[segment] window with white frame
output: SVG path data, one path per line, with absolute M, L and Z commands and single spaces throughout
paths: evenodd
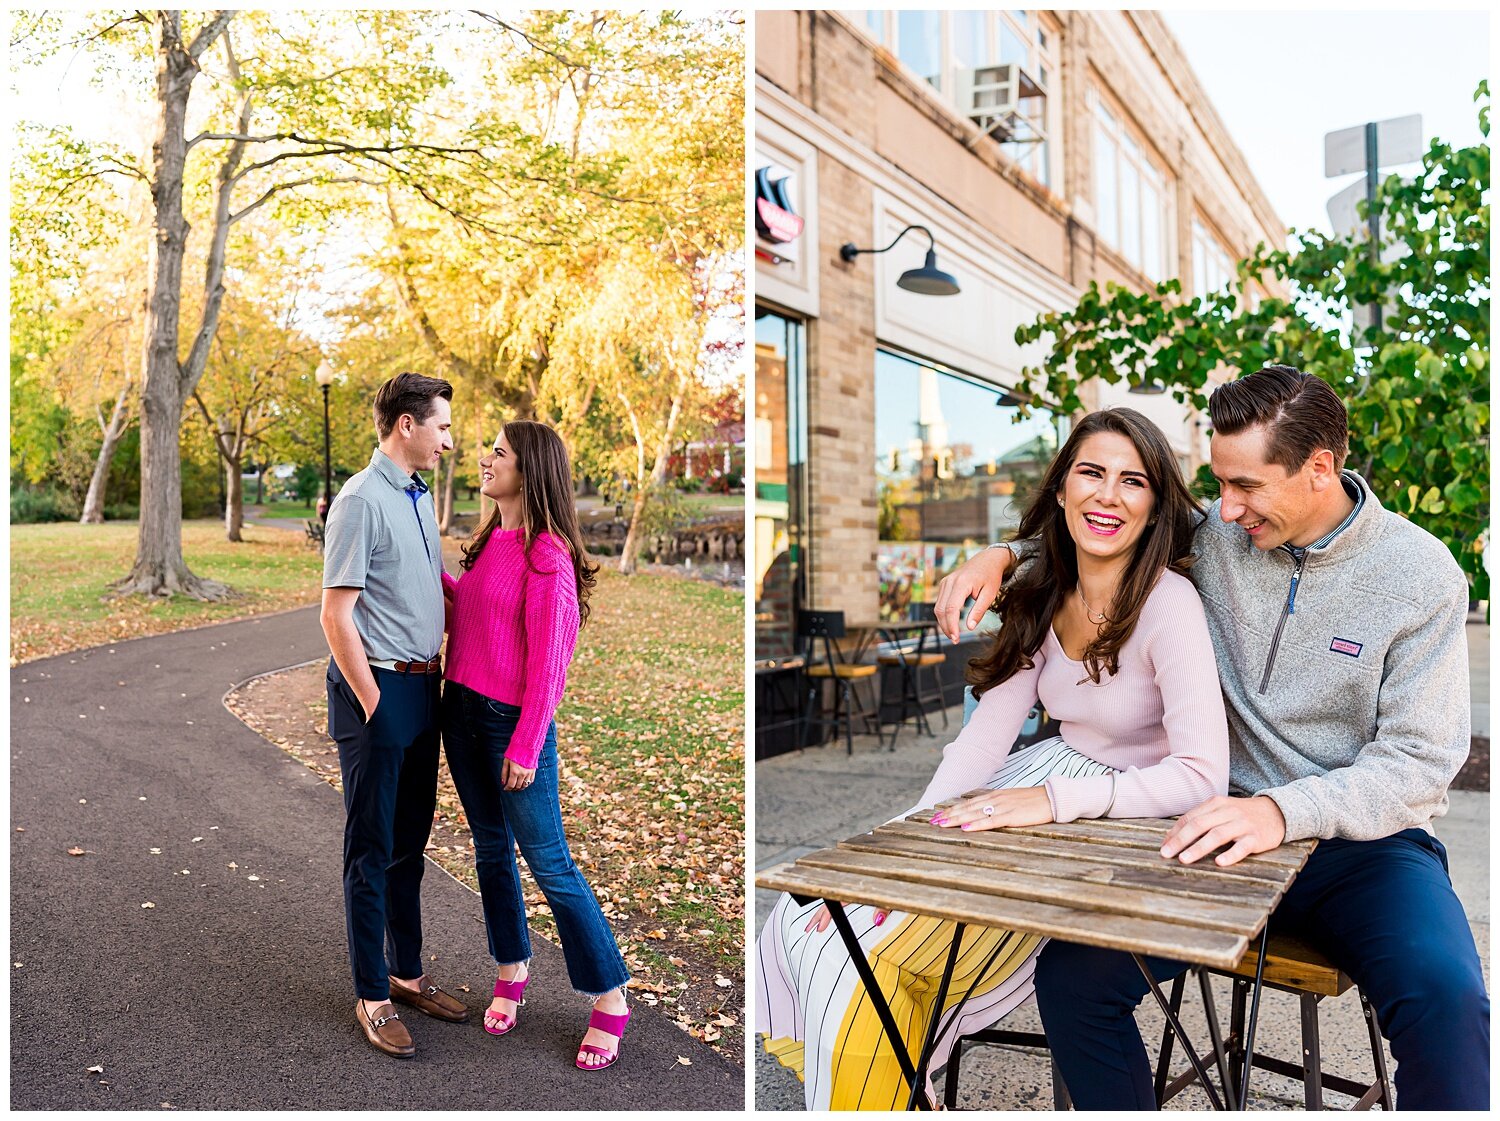
M 1049 16 L 1037 11 L 994 11 L 864 10 L 853 14 L 854 22 L 876 41 L 890 50 L 909 71 L 935 89 L 947 104 L 988 131 L 1006 155 L 1040 183 L 1049 187 L 1053 180 L 1053 126 L 1058 114 L 1056 88 L 1060 26 Z
M 1234 263 L 1229 252 L 1207 226 L 1195 215 L 1192 222 L 1192 290 L 1194 295 L 1203 296 L 1222 290 L 1235 279 Z
M 1092 123 L 1092 146 L 1096 212 L 1096 230 L 1100 238 L 1116 249 L 1132 266 L 1157 282 L 1168 276 L 1168 180 L 1120 114 L 1113 110 L 1096 89 L 1090 92 Z

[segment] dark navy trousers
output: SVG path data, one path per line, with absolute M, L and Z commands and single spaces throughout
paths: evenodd
M 1397 1106 L 1402 1109 L 1489 1109 L 1489 1002 L 1469 925 L 1449 879 L 1444 846 L 1423 830 L 1412 829 L 1378 841 L 1322 840 L 1270 919 L 1272 931 L 1293 934 L 1319 949 L 1360 985 L 1373 1004 L 1394 1058 Z M 1052 1053 L 1077 1109 L 1156 1109 L 1150 1064 L 1132 1013 L 1149 989 L 1138 967 L 1128 954 L 1054 941 L 1039 956 L 1035 979 L 1037 1001 Z M 1167 980 L 1187 968 L 1179 962 L 1147 958 L 1157 980 Z
M 327 678 L 330 737 L 337 742 L 346 811 L 343 879 L 348 940 L 356 995 L 364 1000 L 383 1001 L 389 998 L 389 975 L 413 980 L 424 975 L 421 957 L 422 935 L 419 892 L 424 866 L 424 854 L 435 811 L 439 751 L 441 674 L 406 674 L 372 666 L 381 699 L 367 724 L 359 700 L 331 658 Z

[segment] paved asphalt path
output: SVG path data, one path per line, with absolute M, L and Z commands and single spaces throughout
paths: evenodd
M 429 862 L 423 892 L 428 972 L 471 1006 L 471 1022 L 452 1025 L 402 1010 L 419 1048 L 415 1059 L 395 1060 L 370 1048 L 354 1020 L 341 891 L 342 801 L 334 789 L 240 723 L 220 703 L 229 688 L 258 674 L 327 655 L 314 607 L 278 615 L 132 641 L 26 664 L 11 670 L 11 1106 L 16 1109 L 184 1108 L 739 1109 L 744 1105 L 744 1074 L 646 1005 L 635 1004 L 619 1062 L 606 1072 L 586 1073 L 572 1067 L 589 1006 L 568 987 L 561 951 L 535 937 L 532 985 L 517 1029 L 502 1039 L 484 1033 L 479 1017 L 493 979 L 477 896 Z

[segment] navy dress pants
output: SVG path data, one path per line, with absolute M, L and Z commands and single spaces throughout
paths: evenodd
M 368 722 L 355 694 L 331 658 L 327 678 L 330 736 L 337 742 L 346 811 L 343 878 L 347 931 L 355 991 L 362 1000 L 381 1001 L 389 999 L 389 975 L 411 980 L 423 976 L 421 956 L 422 935 L 419 892 L 424 866 L 424 853 L 435 812 L 440 730 L 440 674 L 407 674 L 372 666 L 381 699 Z
M 1295 935 L 1322 951 L 1363 989 L 1374 1007 L 1394 1058 L 1396 1099 L 1399 1109 L 1486 1110 L 1489 1106 L 1489 1002 L 1469 925 L 1449 879 L 1444 846 L 1423 830 L 1413 829 L 1376 841 L 1322 840 L 1271 918 L 1271 931 Z M 1077 1109 L 1156 1109 L 1150 1064 L 1132 1013 L 1149 989 L 1138 967 L 1128 954 L 1054 941 L 1039 956 L 1035 981 L 1039 1009 L 1054 1058 Z M 1186 968 L 1181 962 L 1146 959 L 1158 981 L 1168 979 Z

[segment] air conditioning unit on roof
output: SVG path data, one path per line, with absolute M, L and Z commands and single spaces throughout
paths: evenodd
M 959 109 L 984 132 L 1003 142 L 1042 139 L 1035 123 L 1044 119 L 1038 100 L 1026 108 L 1031 112 L 1023 112 L 1022 100 L 1044 99 L 1046 95 L 1038 83 L 1017 64 L 1007 63 L 977 68 L 960 70 L 958 75 L 957 102 Z

